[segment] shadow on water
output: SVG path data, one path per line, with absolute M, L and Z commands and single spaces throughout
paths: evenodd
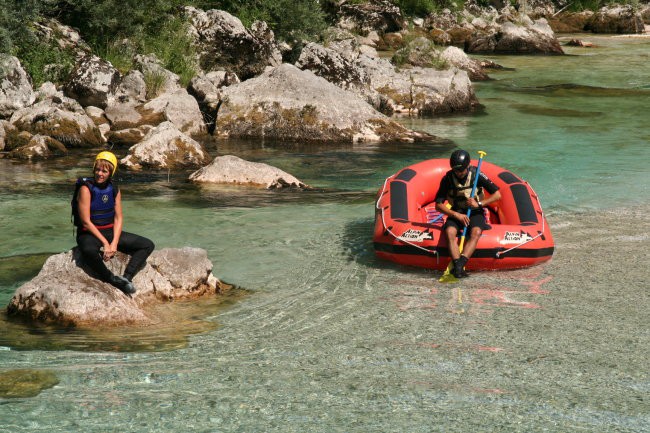
M 579 118 L 592 118 L 604 115 L 604 113 L 602 112 L 585 111 L 577 110 L 553 108 L 530 104 L 514 104 L 513 108 L 522 113 L 527 114 L 564 118 L 568 117 Z
M 566 83 L 562 84 L 540 86 L 528 87 L 502 86 L 500 90 L 504 91 L 544 96 L 559 97 L 590 97 L 594 98 L 613 97 L 617 98 L 624 97 L 633 97 L 646 98 L 650 96 L 650 92 L 646 89 L 642 87 L 636 88 L 610 88 Z
M 374 220 L 371 218 L 356 219 L 345 225 L 344 234 L 343 246 L 350 260 L 355 262 L 364 267 L 376 269 L 389 269 L 404 272 L 423 274 L 428 274 L 433 271 L 426 269 L 413 266 L 407 266 L 384 260 L 379 259 L 375 254 L 373 242 Z M 432 256 L 432 260 L 435 260 L 435 256 Z

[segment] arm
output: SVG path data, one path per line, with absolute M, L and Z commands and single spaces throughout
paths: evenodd
M 103 245 L 104 253 L 104 260 L 108 260 L 107 253 L 110 249 L 110 245 L 106 238 L 101 233 L 91 221 L 90 216 L 91 193 L 87 186 L 83 185 L 78 192 L 78 211 L 82 224 L 83 228 L 89 232 L 98 239 L 100 240 Z
M 113 239 L 110 245 L 111 257 L 115 255 L 119 241 L 122 232 L 123 222 L 123 216 L 121 204 L 121 191 L 118 192 L 115 198 L 115 211 L 113 231 Z
M 481 202 L 482 208 L 501 199 L 501 194 L 498 188 L 488 177 L 481 173 L 479 177 L 479 186 L 483 187 L 491 195 Z M 469 198 L 468 201 L 468 205 L 472 208 L 478 208 L 479 206 L 478 201 L 474 198 Z
M 448 216 L 456 219 L 460 222 L 465 225 L 469 225 L 469 219 L 466 214 L 459 213 L 449 208 L 444 204 L 446 200 L 447 194 L 449 190 L 449 186 L 446 176 L 441 180 L 439 189 L 435 199 L 435 206 L 437 211 L 442 213 Z

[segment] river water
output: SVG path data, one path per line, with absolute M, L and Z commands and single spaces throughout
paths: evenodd
M 487 159 L 526 178 L 541 197 L 557 244 L 554 259 L 540 266 L 518 271 L 477 273 L 453 286 L 437 283 L 438 273 L 381 262 L 374 257 L 371 242 L 375 193 L 385 178 L 402 167 L 424 159 L 447 156 L 455 145 L 448 142 L 412 145 L 367 144 L 332 147 L 267 143 L 209 143 L 214 154 L 232 154 L 284 168 L 315 188 L 311 191 L 272 192 L 226 187 L 198 187 L 185 182 L 187 173 L 121 174 L 127 230 L 150 236 L 159 247 L 197 246 L 207 250 L 219 277 L 240 287 L 224 304 L 214 301 L 177 305 L 187 319 L 155 329 L 105 331 L 53 329 L 0 320 L 0 374 L 18 369 L 33 369 L 54 374 L 59 383 L 33 397 L 0 399 L 0 431 L 17 432 L 199 431 L 206 432 L 466 432 L 470 431 L 633 432 L 650 431 L 649 319 L 650 171 L 648 115 L 650 103 L 650 37 L 593 37 L 596 48 L 567 48 L 567 57 L 490 57 L 508 69 L 490 74 L 495 80 L 477 84 L 478 97 L 485 107 L 481 113 L 433 119 L 403 119 L 405 125 L 449 139 L 472 152 L 486 150 Z M 0 160 L 0 305 L 5 306 L 18 286 L 33 277 L 49 254 L 65 251 L 74 245 L 69 218 L 70 182 L 91 164 L 93 152 L 78 152 L 62 159 L 31 164 Z

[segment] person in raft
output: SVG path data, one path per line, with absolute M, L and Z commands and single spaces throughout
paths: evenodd
M 448 216 L 443 229 L 447 237 L 453 264 L 451 272 L 457 278 L 468 277 L 464 267 L 472 255 L 483 230 L 490 228 L 485 219 L 483 206 L 498 201 L 501 197 L 498 187 L 486 176 L 482 173 L 479 174 L 477 188 L 474 197 L 470 197 L 476 173 L 476 167 L 470 166 L 471 158 L 467 151 L 459 149 L 453 152 L 450 158 L 450 169 L 441 180 L 439 188 L 435 198 L 436 210 Z M 465 226 L 468 226 L 469 235 L 461 255 L 457 241 L 457 237 Z M 488 198 L 484 198 L 484 189 L 491 194 Z M 450 209 L 445 204 L 445 200 L 452 204 Z M 470 211 L 469 218 L 467 214 L 468 208 Z
M 118 165 L 116 156 L 112 152 L 102 151 L 96 156 L 93 168 L 94 178 L 80 178 L 77 182 L 78 191 L 76 195 L 78 215 L 75 215 L 75 223 L 78 227 L 76 240 L 84 260 L 100 279 L 113 285 L 129 296 L 137 291 L 132 282 L 133 277 L 144 265 L 148 257 L 153 251 L 155 247 L 152 241 L 144 237 L 123 231 L 123 220 L 121 198 L 121 193 L 116 185 L 112 181 Z M 122 276 L 114 275 L 106 266 L 104 262 L 111 260 L 115 255 L 117 250 L 132 256 Z

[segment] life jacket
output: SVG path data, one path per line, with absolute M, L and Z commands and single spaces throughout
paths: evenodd
M 470 196 L 476 174 L 476 167 L 470 166 L 468 173 L 464 181 L 456 177 L 453 170 L 448 171 L 446 175 L 448 177 L 451 187 L 449 191 L 447 199 L 452 204 L 452 208 L 456 210 L 467 210 L 467 200 Z M 483 187 L 477 187 L 474 197 L 477 201 L 483 200 L 484 196 Z
M 82 177 L 77 179 L 75 186 L 75 190 L 71 201 L 72 213 L 72 221 L 75 226 L 82 228 L 83 224 L 79 215 L 78 206 L 78 196 L 79 190 L 83 185 L 87 186 L 91 193 L 90 214 L 91 222 L 99 229 L 112 228 L 115 215 L 115 199 L 119 189 L 110 181 L 102 188 L 96 185 L 93 178 Z

